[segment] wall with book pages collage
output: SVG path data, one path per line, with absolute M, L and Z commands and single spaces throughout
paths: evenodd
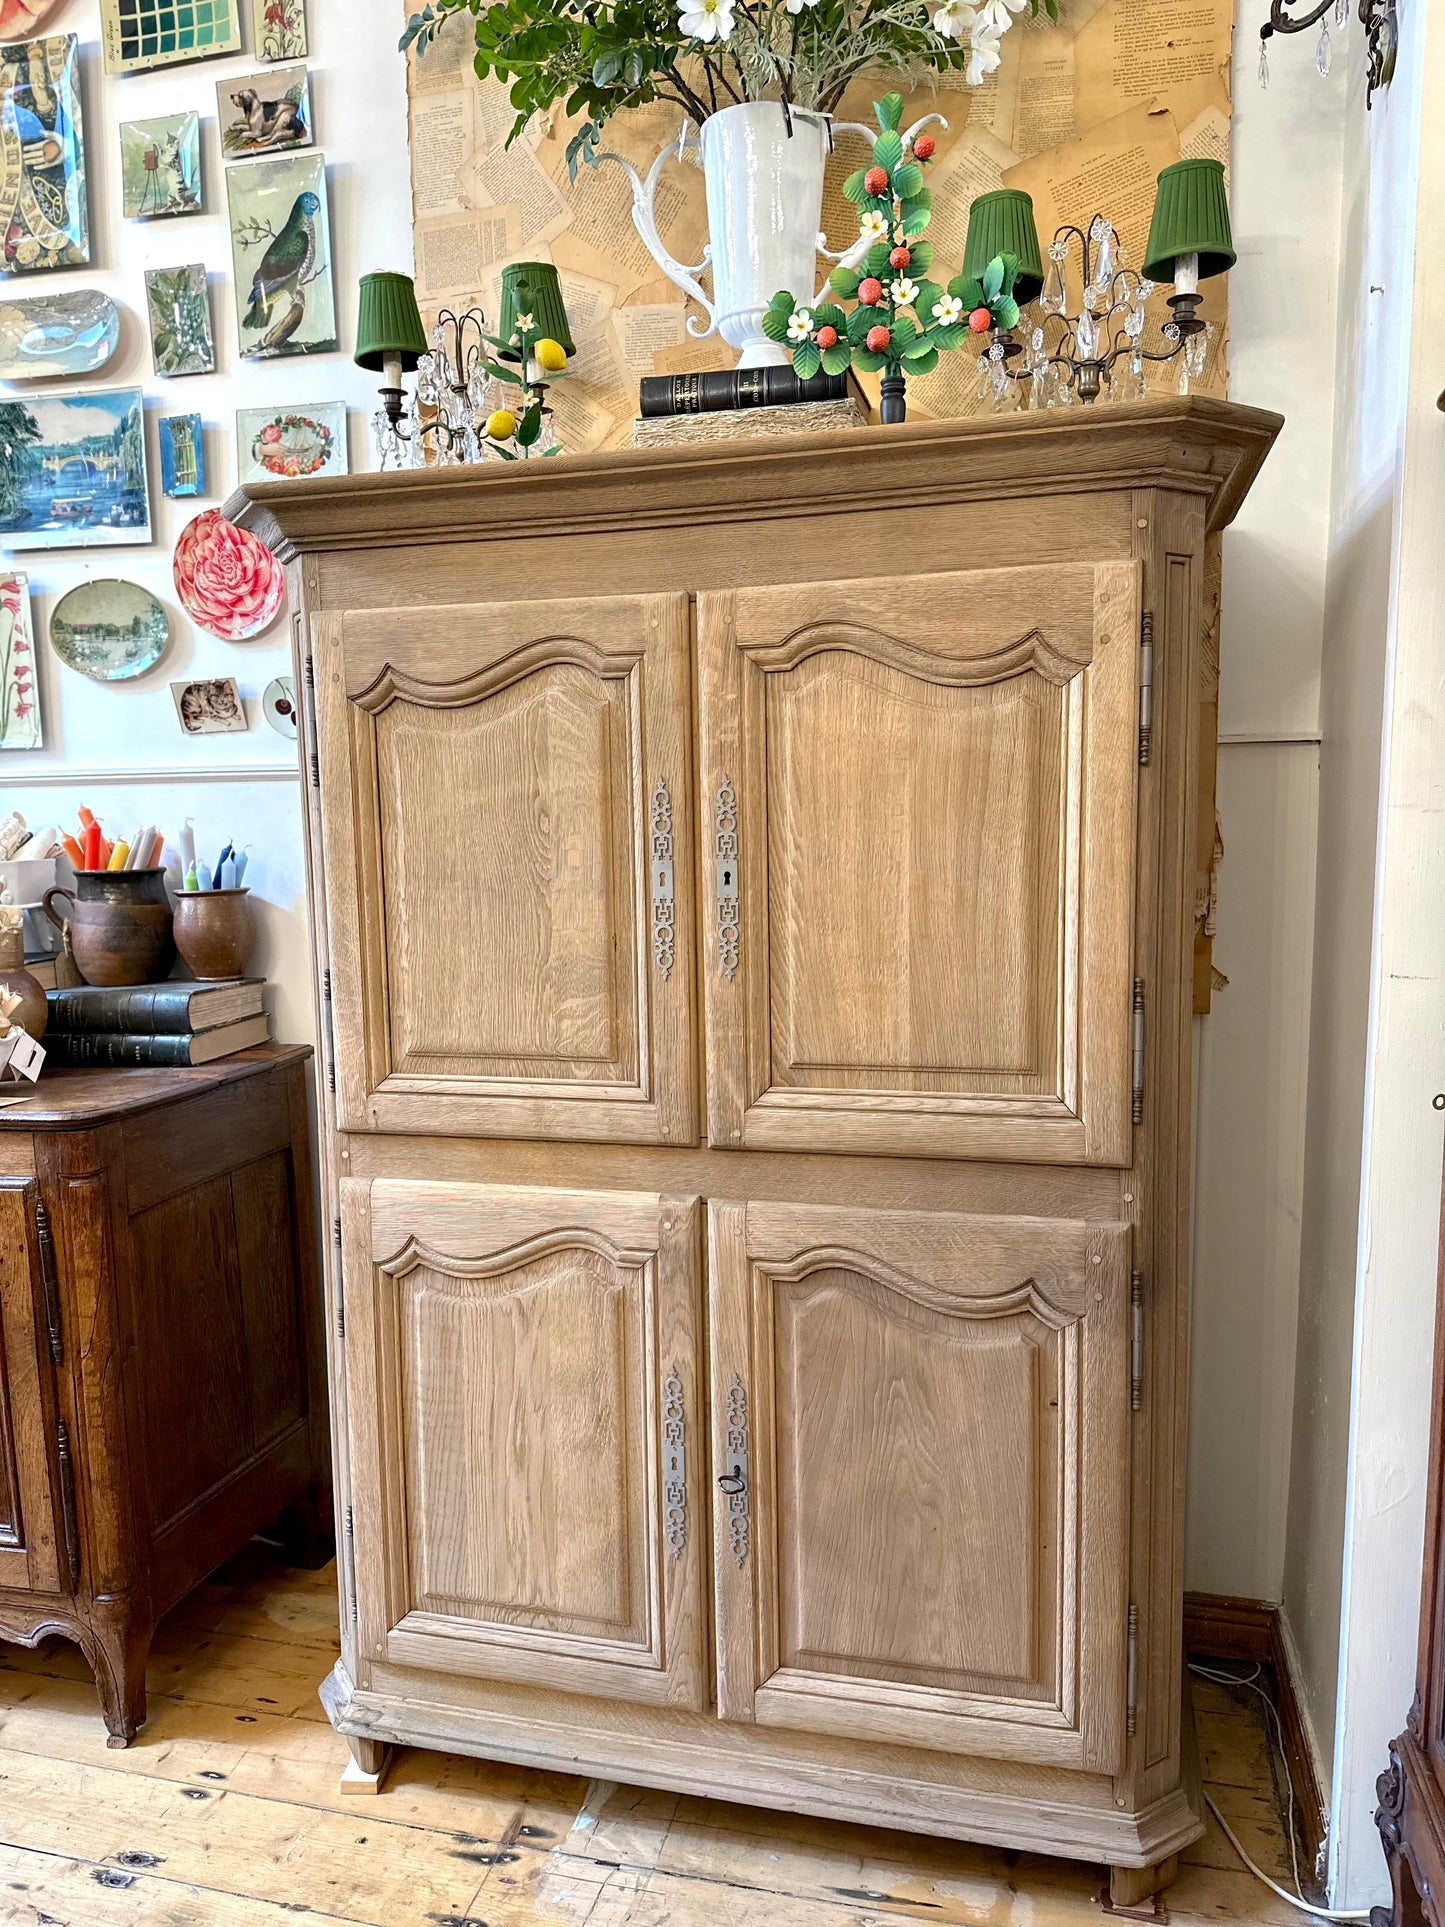
M 618 167 L 583 168 L 569 184 L 564 150 L 575 125 L 558 110 L 505 147 L 514 116 L 502 84 L 476 80 L 468 20 L 463 18 L 410 66 L 411 151 L 417 281 L 424 316 L 479 300 L 494 314 L 501 269 L 507 261 L 549 255 L 558 263 L 579 354 L 568 377 L 551 391 L 561 438 L 571 451 L 620 446 L 630 442 L 640 375 L 729 367 L 734 357 L 717 339 L 697 343 L 684 333 L 689 304 L 653 262 L 633 228 L 627 179 Z M 1141 260 L 1157 173 L 1183 155 L 1211 155 L 1228 163 L 1233 0 L 1061 0 L 1059 26 L 1023 15 L 1001 43 L 1002 65 L 980 88 L 966 88 L 958 75 L 912 95 L 913 111 L 941 110 L 950 122 L 928 174 L 936 205 L 932 234 L 941 262 L 961 266 L 968 206 L 977 194 L 1006 184 L 1030 191 L 1043 243 L 1060 223 L 1105 211 L 1113 218 L 1132 260 Z M 659 201 L 660 229 L 675 259 L 700 259 L 706 224 L 701 171 L 690 165 L 669 169 Z M 953 418 L 978 412 L 975 356 L 967 347 L 910 387 L 910 414 Z M 603 142 L 643 169 L 677 130 L 677 110 L 653 108 L 609 122 Z M 861 155 L 841 140 L 824 207 L 829 244 L 840 248 L 856 229 L 856 217 L 839 188 Z M 1204 313 L 1217 327 L 1201 389 L 1224 394 L 1225 281 L 1206 282 Z M 892 81 L 852 87 L 838 118 L 869 119 L 869 101 Z M 1172 391 L 1177 371 L 1155 371 L 1156 386 Z M 1156 297 L 1153 333 L 1168 315 Z

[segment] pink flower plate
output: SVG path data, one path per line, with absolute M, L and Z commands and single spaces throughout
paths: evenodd
M 207 632 L 227 641 L 241 641 L 259 634 L 273 622 L 284 600 L 285 585 L 283 568 L 259 540 L 212 509 L 194 518 L 181 533 L 173 557 L 174 582 L 182 605 L 193 620 Z

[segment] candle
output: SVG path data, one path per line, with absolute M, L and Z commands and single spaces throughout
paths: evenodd
M 95 870 L 100 867 L 101 827 L 92 815 L 90 821 L 86 826 L 83 844 L 83 867 L 88 870 Z
M 1197 253 L 1187 253 L 1176 257 L 1174 264 L 1174 292 L 1179 295 L 1193 295 L 1198 293 L 1199 271 L 1199 258 Z
M 128 854 L 124 867 L 131 869 L 139 867 L 139 859 L 143 852 L 144 825 L 138 825 L 129 843 Z
M 219 887 L 228 890 L 236 888 L 236 880 L 235 863 L 233 859 L 227 858 L 221 867 L 221 881 Z
M 61 846 L 75 868 L 79 869 L 84 867 L 84 855 L 81 847 L 76 838 L 68 833 L 61 835 Z
M 194 867 L 197 880 L 197 887 L 203 891 L 210 891 L 213 887 L 212 872 L 207 864 L 201 863 Z
M 197 891 L 199 887 L 196 866 L 193 864 L 186 870 L 183 881 L 183 889 L 188 892 Z
M 183 869 L 188 873 L 195 868 L 195 841 L 193 819 L 186 818 L 180 836 Z
M 235 855 L 234 864 L 235 883 L 238 888 L 243 881 L 248 861 L 248 853 L 245 849 Z
M 115 844 L 106 869 L 112 871 L 117 871 L 125 869 L 130 846 L 123 840 Z

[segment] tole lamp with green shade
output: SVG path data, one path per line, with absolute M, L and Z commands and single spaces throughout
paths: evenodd
M 1160 172 L 1143 269 L 1144 275 L 1157 283 L 1173 283 L 1175 292 L 1169 301 L 1177 322 L 1194 322 L 1200 281 L 1225 272 L 1235 265 L 1223 164 L 1217 159 L 1195 158 L 1177 161 Z
M 411 278 L 398 272 L 375 272 L 362 277 L 359 289 L 359 309 L 355 363 L 366 370 L 383 373 L 382 397 L 388 421 L 394 429 L 402 418 L 404 403 L 401 375 L 415 371 L 428 346 Z
M 519 333 L 524 333 L 533 341 L 550 339 L 558 343 L 569 360 L 577 351 L 570 329 L 556 265 L 549 261 L 511 263 L 502 271 L 497 337 L 502 343 L 512 343 Z M 503 356 L 513 358 L 504 347 Z
M 1005 188 L 977 196 L 970 207 L 962 272 L 966 278 L 981 280 L 991 260 L 1002 255 L 1014 255 L 1020 264 L 1012 293 L 1021 307 L 1036 299 L 1043 285 L 1044 276 L 1031 196 L 1023 190 Z

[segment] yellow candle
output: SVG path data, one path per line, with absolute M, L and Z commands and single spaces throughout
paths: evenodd
M 127 842 L 121 841 L 114 846 L 107 868 L 111 871 L 116 871 L 124 869 L 129 848 Z

